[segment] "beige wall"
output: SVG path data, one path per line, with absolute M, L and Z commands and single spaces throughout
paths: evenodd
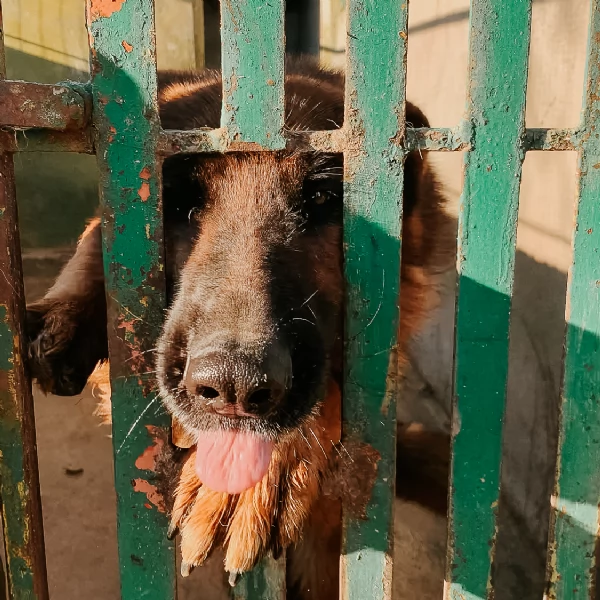
M 88 43 L 85 25 L 85 1 L 79 0 L 3 0 L 3 10 L 6 44 L 8 48 L 26 53 L 31 56 L 46 60 L 81 71 L 88 71 Z M 193 3 L 199 0 L 156 0 L 157 44 L 157 52 L 159 68 L 195 68 L 194 29 Z
M 424 110 L 433 126 L 455 126 L 464 116 L 467 75 L 469 0 L 413 0 L 410 5 L 407 96 Z M 589 4 L 588 0 L 534 0 L 530 69 L 526 121 L 528 127 L 572 127 L 578 124 L 581 108 Z M 569 263 L 575 189 L 576 157 L 571 153 L 529 153 L 525 162 L 520 211 L 518 247 L 537 260 L 566 272 Z M 342 52 L 345 42 L 344 0 L 323 0 L 321 9 L 322 23 L 322 59 L 331 65 L 342 66 L 344 59 Z M 455 210 L 462 183 L 462 155 L 437 155 L 434 159 Z

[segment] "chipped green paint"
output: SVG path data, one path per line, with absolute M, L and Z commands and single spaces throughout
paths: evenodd
M 344 230 L 346 290 L 345 361 L 343 406 L 343 439 L 370 445 L 380 456 L 377 466 L 377 477 L 366 512 L 367 520 L 355 519 L 345 510 L 342 558 L 342 597 L 346 599 L 382 599 L 391 597 L 391 579 L 393 528 L 392 514 L 395 472 L 395 408 L 396 382 L 394 366 L 399 307 L 400 241 L 404 151 L 397 143 L 404 136 L 406 44 L 408 3 L 395 0 L 364 0 L 349 3 L 345 125 L 349 130 L 345 159 Z
M 579 155 L 579 184 L 576 223 L 574 234 L 573 260 L 569 276 L 567 301 L 564 375 L 561 404 L 557 473 L 552 501 L 552 523 L 549 544 L 549 598 L 555 600 L 578 599 L 592 599 L 597 597 L 598 507 L 600 503 L 600 221 L 600 137 L 598 130 L 600 118 L 600 0 L 592 0 L 586 85 L 584 99 L 582 148 Z
M 464 187 L 460 207 L 457 265 L 459 279 L 458 286 L 455 349 L 453 450 L 449 514 L 449 538 L 447 571 L 448 599 L 461 600 L 465 597 L 491 598 L 491 566 L 494 558 L 501 458 L 502 432 L 508 365 L 510 307 L 513 281 L 517 215 L 525 136 L 524 118 L 530 33 L 531 0 L 472 0 L 471 5 L 468 117 L 473 131 L 473 150 L 466 154 Z
M 273 150 L 285 148 L 285 140 L 283 136 L 284 114 L 284 19 L 285 5 L 284 0 L 225 0 L 221 3 L 222 29 L 223 107 L 221 125 L 228 128 L 229 141 L 253 142 L 265 149 Z
M 153 371 L 152 354 L 144 352 L 154 347 L 161 327 L 165 299 L 162 254 L 162 220 L 160 216 L 160 164 L 156 157 L 156 146 L 160 129 L 157 112 L 153 1 L 149 0 L 123 0 L 116 2 L 88 0 L 88 27 L 92 48 L 92 85 L 102 208 L 105 274 L 108 304 L 108 320 L 111 373 L 113 434 L 119 553 L 122 598 L 167 600 L 175 597 L 174 546 L 166 537 L 167 516 L 156 506 L 151 472 L 139 470 L 135 462 L 153 442 L 146 425 L 168 428 L 170 419 L 159 409 L 160 404 L 147 375 Z

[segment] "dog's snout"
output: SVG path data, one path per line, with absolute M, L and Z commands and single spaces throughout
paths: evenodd
M 197 354 L 189 360 L 185 375 L 185 384 L 188 394 L 204 405 L 208 409 L 225 416 L 241 416 L 264 417 L 274 411 L 284 398 L 291 378 L 291 362 L 285 352 L 280 351 L 276 353 L 272 352 L 262 359 L 240 352 L 213 352 Z

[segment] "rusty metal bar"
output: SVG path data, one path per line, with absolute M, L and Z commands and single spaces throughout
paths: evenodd
M 0 81 L 0 96 L 2 100 L 0 107 L 0 123 L 4 126 L 35 128 L 46 128 L 56 130 L 61 130 L 84 127 L 87 123 L 89 112 L 85 97 L 80 94 L 74 87 L 60 84 L 53 85 L 16 81 Z
M 227 129 L 178 131 L 174 130 L 162 131 L 159 146 L 160 153 L 165 156 L 184 154 L 260 151 L 266 150 L 258 145 L 227 140 Z M 474 147 L 468 124 L 462 124 L 454 128 L 411 128 L 407 126 L 405 146 L 408 151 L 471 151 Z M 287 150 L 294 151 L 341 153 L 348 147 L 347 130 L 343 128 L 338 130 L 324 131 L 283 131 Z M 577 150 L 581 143 L 581 132 L 576 129 L 535 128 L 525 130 L 524 151 L 562 151 Z
M 122 599 L 171 600 L 175 598 L 175 573 L 174 544 L 166 538 L 168 523 L 164 504 L 156 490 L 153 460 L 142 460 L 142 456 L 154 456 L 157 446 L 169 438 L 170 418 L 160 409 L 160 401 L 153 383 L 154 363 L 151 352 L 162 327 L 165 303 L 161 190 L 161 165 L 156 150 L 160 127 L 158 113 L 153 0 L 130 0 L 124 1 L 87 0 L 87 18 L 90 43 L 94 124 L 97 134 L 97 158 L 99 167 L 106 296 L 107 300 L 115 481 L 117 497 L 117 523 Z
M 44 546 L 43 524 L 39 482 L 34 407 L 31 384 L 23 358 L 27 356 L 24 322 L 25 303 L 13 162 L 11 153 L 1 152 L 0 157 L 0 274 L 0 388 L 0 511 L 2 515 L 9 595 L 12 600 L 48 600 L 48 590 Z M 0 2 L 0 81 L 5 77 L 2 7 Z
M 600 121 L 600 0 L 592 0 L 588 50 L 587 73 L 584 95 L 582 138 L 578 169 L 579 177 L 576 222 L 573 237 L 573 257 L 568 279 L 564 370 L 560 409 L 558 456 L 554 491 L 551 501 L 551 525 L 549 539 L 548 573 L 549 584 L 548 598 L 554 600 L 581 599 L 593 600 L 597 599 L 598 577 L 600 481 L 600 182 L 600 139 L 597 131 Z

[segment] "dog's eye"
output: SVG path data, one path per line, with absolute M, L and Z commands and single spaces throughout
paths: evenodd
M 330 193 L 326 191 L 322 190 L 319 190 L 314 193 L 311 198 L 315 204 L 320 205 L 324 204 L 329 198 L 330 197 Z
M 199 216 L 201 209 L 198 207 L 193 207 L 189 212 L 188 217 L 188 221 L 192 221 Z

